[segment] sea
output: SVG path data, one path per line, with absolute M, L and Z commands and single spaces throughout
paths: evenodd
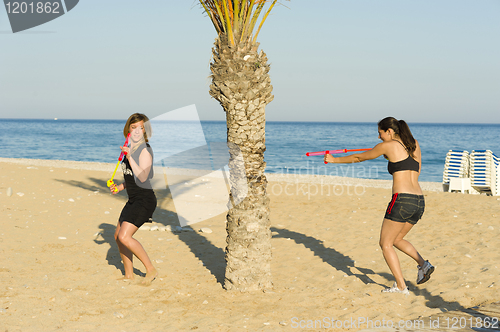
M 352 149 L 371 148 L 380 142 L 376 123 L 351 122 L 266 122 L 266 148 L 265 157 L 267 173 L 275 173 L 305 175 L 330 175 L 359 178 L 378 179 L 392 179 L 387 170 L 387 162 L 383 157 L 357 164 L 324 164 L 322 156 L 306 157 L 306 152 L 341 149 Z M 0 157 L 116 163 L 120 152 L 119 146 L 124 144 L 123 128 L 124 120 L 22 119 L 0 119 Z M 500 124 L 455 124 L 433 123 L 409 123 L 411 131 L 420 144 L 422 152 L 422 166 L 420 181 L 442 182 L 445 159 L 448 150 L 490 150 L 500 156 Z M 155 155 L 155 164 L 168 159 L 168 167 L 206 169 L 205 152 L 198 148 L 204 144 L 210 147 L 214 144 L 225 145 L 226 139 L 226 123 L 222 121 L 202 121 L 201 125 L 187 122 L 165 125 L 152 123 L 153 134 L 150 142 Z M 211 162 L 212 168 L 217 169 L 221 165 Z

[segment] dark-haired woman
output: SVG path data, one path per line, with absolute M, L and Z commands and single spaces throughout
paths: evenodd
M 383 155 L 388 159 L 388 171 L 393 176 L 392 197 L 385 214 L 381 230 L 379 243 L 383 253 L 384 258 L 396 280 L 392 287 L 382 290 L 385 292 L 409 294 L 401 269 L 398 257 L 394 248 L 395 247 L 415 260 L 418 265 L 417 284 L 421 284 L 429 280 L 434 268 L 429 262 L 424 260 L 411 243 L 404 239 L 406 235 L 423 215 L 425 206 L 424 197 L 418 182 L 421 168 L 421 152 L 419 144 L 414 138 L 406 122 L 392 117 L 387 117 L 378 123 L 379 138 L 383 141 L 367 152 L 336 158 L 328 154 L 324 158 L 325 162 L 332 163 L 355 163 L 373 159 Z
M 115 234 L 115 238 L 124 266 L 124 280 L 133 280 L 133 258 L 134 254 L 146 267 L 146 275 L 142 283 L 149 284 L 156 278 L 158 274 L 143 247 L 133 236 L 144 223 L 150 222 L 157 203 L 156 197 L 151 187 L 150 180 L 153 175 L 153 151 L 147 142 L 152 133 L 149 120 L 145 114 L 135 113 L 129 117 L 124 127 L 124 133 L 125 138 L 130 133 L 130 147 L 119 147 L 127 154 L 122 165 L 125 182 L 117 186 L 113 184 L 110 189 L 113 194 L 126 189 L 129 198 L 120 215 Z

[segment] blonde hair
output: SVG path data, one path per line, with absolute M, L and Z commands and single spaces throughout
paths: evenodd
M 128 136 L 131 124 L 137 123 L 143 120 L 144 124 L 144 139 L 147 143 L 149 139 L 152 135 L 152 130 L 150 122 L 148 117 L 144 114 L 138 113 L 133 113 L 128 119 L 124 127 L 123 133 L 125 138 Z

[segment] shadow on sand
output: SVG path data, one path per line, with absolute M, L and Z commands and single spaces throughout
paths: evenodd
M 222 286 L 224 285 L 226 264 L 225 261 L 225 253 L 223 249 L 216 246 L 206 238 L 189 226 L 183 227 L 184 231 L 172 233 L 186 244 L 193 254 L 197 257 L 216 279 L 218 283 Z M 110 247 L 106 256 L 109 265 L 114 266 L 124 272 L 117 245 L 114 238 L 115 225 L 103 223 L 99 225 L 100 231 L 99 236 L 94 240 L 96 244 L 101 245 L 107 243 Z M 166 226 L 169 225 L 173 227 L 179 226 L 178 217 L 176 212 L 160 207 L 161 202 L 172 198 L 169 188 L 162 190 L 155 191 L 158 202 L 158 206 L 155 211 L 153 218 L 155 222 Z M 109 192 L 106 182 L 100 179 L 94 178 L 88 178 L 90 184 L 86 182 L 76 181 L 56 180 L 62 183 L 94 192 L 98 191 L 103 192 Z M 114 196 L 115 198 L 126 201 L 127 197 L 126 192 L 122 192 Z M 143 276 L 146 275 L 134 267 L 134 273 Z
M 354 260 L 350 257 L 343 254 L 333 248 L 329 248 L 324 246 L 323 242 L 313 237 L 304 234 L 289 230 L 272 227 L 272 232 L 279 233 L 272 238 L 289 238 L 309 249 L 317 256 L 337 270 L 344 272 L 347 276 L 354 276 L 366 284 L 376 284 L 385 288 L 388 286 L 375 282 L 368 275 L 377 275 L 381 276 L 391 283 L 394 281 L 392 274 L 381 272 L 376 272 L 370 269 L 364 268 L 356 265 Z M 463 311 L 467 309 L 455 301 L 448 302 L 438 295 L 434 295 L 425 289 L 425 285 L 417 285 L 412 282 L 407 282 L 410 290 L 416 296 L 423 296 L 426 300 L 426 305 L 430 308 L 439 308 L 443 312 L 455 310 Z
M 371 279 L 369 275 L 378 275 L 383 277 L 389 282 L 393 282 L 393 275 L 382 272 L 378 273 L 370 269 L 357 266 L 352 258 L 343 254 L 335 249 L 325 247 L 322 241 L 310 236 L 290 230 L 271 227 L 272 232 L 279 233 L 272 238 L 289 238 L 309 249 L 326 263 L 350 276 L 354 276 L 366 284 L 374 283 L 385 288 L 387 285 L 377 283 Z M 216 246 L 203 236 L 188 226 L 183 228 L 191 230 L 174 233 L 177 237 L 187 245 L 193 254 L 197 257 L 216 279 L 223 288 L 226 267 L 224 250 Z M 477 307 L 467 309 L 455 301 L 446 301 L 441 296 L 432 294 L 422 285 L 417 286 L 414 282 L 408 282 L 409 287 L 415 296 L 424 296 L 428 308 L 438 308 L 443 312 L 441 321 L 442 325 L 447 317 L 451 319 L 458 314 L 468 318 L 472 317 L 484 320 L 487 318 L 492 321 L 499 316 L 499 304 L 494 305 L 496 317 L 492 316 L 490 311 Z M 109 265 L 115 266 L 123 272 L 123 268 L 117 245 L 114 239 L 114 232 L 116 225 L 103 223 L 99 226 L 101 231 L 98 237 L 94 240 L 96 244 L 101 245 L 107 243 L 110 247 L 106 256 Z M 98 190 L 102 192 L 108 191 L 105 181 L 94 178 L 88 178 L 92 184 L 76 181 L 56 180 L 60 182 L 94 192 Z M 158 206 L 154 216 L 155 221 L 164 225 L 178 226 L 178 217 L 175 212 Z M 155 191 L 159 202 L 172 198 L 170 191 L 168 190 Z M 126 200 L 126 194 L 122 193 L 114 196 L 118 199 Z M 134 273 L 144 277 L 146 275 L 139 270 L 134 268 Z M 480 330 L 492 330 L 484 328 Z M 493 330 L 498 331 L 498 328 Z

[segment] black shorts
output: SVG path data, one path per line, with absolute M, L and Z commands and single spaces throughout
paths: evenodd
M 133 199 L 129 199 L 123 209 L 119 218 L 120 223 L 124 221 L 131 223 L 139 228 L 146 222 L 152 222 L 153 211 L 155 211 L 157 203 L 156 197 L 153 192 L 153 194 L 146 197 L 141 197 Z
M 420 220 L 424 212 L 425 208 L 425 203 L 423 195 L 419 195 L 404 193 L 394 193 L 392 198 L 387 208 L 384 218 L 392 220 L 398 222 L 408 222 L 414 225 Z

